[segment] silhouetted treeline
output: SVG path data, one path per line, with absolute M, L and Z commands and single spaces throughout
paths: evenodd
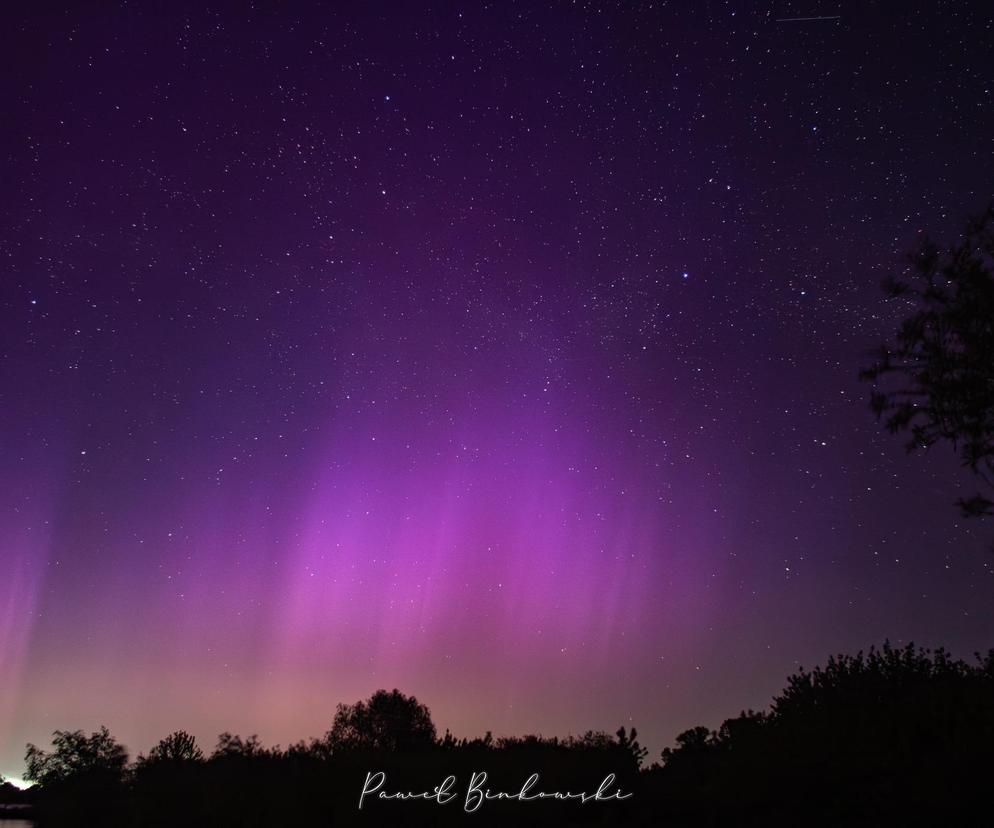
M 665 803 L 674 825 L 742 824 L 741 814 L 748 815 L 747 824 L 851 826 L 900 825 L 979 825 L 977 813 L 991 813 L 986 794 L 994 764 L 994 650 L 971 666 L 946 654 L 886 645 L 880 650 L 832 658 L 824 668 L 796 673 L 766 713 L 745 712 L 713 731 L 697 727 L 678 736 L 676 748 L 663 751 L 663 768 L 650 771 L 650 789 Z
M 21 790 L 0 776 L 0 821 L 6 817 L 13 818 L 26 815 L 25 809 L 30 809 L 32 800 L 32 794 Z
M 994 764 L 994 651 L 970 665 L 943 652 L 885 646 L 862 655 L 832 657 L 824 668 L 795 673 L 766 713 L 745 712 L 713 731 L 700 727 L 686 731 L 649 766 L 635 731 L 595 732 L 565 739 L 537 737 L 457 739 L 447 732 L 439 738 L 427 707 L 403 693 L 380 691 L 366 701 L 340 706 L 325 736 L 285 748 L 262 746 L 256 738 L 223 734 L 208 756 L 186 732 L 173 733 L 132 763 L 109 733 L 56 732 L 51 752 L 28 746 L 28 775 L 40 784 L 31 792 L 40 826 L 171 826 L 447 825 L 468 820 L 478 824 L 574 824 L 698 826 L 737 825 L 789 826 L 978 825 L 977 815 L 990 814 L 987 793 Z M 473 772 L 487 772 L 486 789 L 516 793 L 533 772 L 541 776 L 533 791 L 593 793 L 608 774 L 616 776 L 609 789 L 634 794 L 624 802 L 488 801 L 472 814 L 464 812 L 465 794 Z M 430 792 L 453 774 L 453 801 L 380 801 L 374 792 L 357 808 L 368 774 L 384 772 L 383 791 Z

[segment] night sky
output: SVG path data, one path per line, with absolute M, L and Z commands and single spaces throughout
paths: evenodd
M 283 744 L 326 731 L 337 704 L 396 687 L 428 704 L 441 731 L 560 735 L 634 724 L 654 755 L 681 730 L 766 706 L 792 670 L 889 639 L 950 648 L 960 658 L 994 645 L 992 527 L 961 519 L 953 501 L 976 490 L 948 449 L 912 456 L 874 421 L 857 369 L 908 309 L 885 302 L 879 286 L 924 231 L 949 242 L 994 192 L 993 13 L 989 4 L 747 3 L 505 3 L 201 5 L 84 3 L 70 12 L 26 4 L 6 12 L 0 61 L 0 773 L 21 775 L 25 741 L 47 744 L 52 729 L 107 727 L 137 755 L 171 730 L 188 728 L 209 748 L 223 729 Z

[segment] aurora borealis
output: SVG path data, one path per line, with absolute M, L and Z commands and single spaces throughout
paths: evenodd
M 438 727 L 460 734 L 540 732 L 550 735 L 635 724 L 654 755 L 682 729 L 764 706 L 792 669 L 885 640 L 949 647 L 959 657 L 992 645 L 990 526 L 961 520 L 952 502 L 971 488 L 950 452 L 910 455 L 875 423 L 856 371 L 899 319 L 878 288 L 923 230 L 947 239 L 992 196 L 991 10 L 969 2 L 934 11 L 869 4 L 332 4 L 148 6 L 106 3 L 63 10 L 15 9 L 4 26 L 0 319 L 0 774 L 20 775 L 25 741 L 44 743 L 53 729 L 106 726 L 136 754 L 180 726 L 209 746 L 224 729 L 283 744 L 326 731 L 337 703 L 395 686 L 429 704 Z

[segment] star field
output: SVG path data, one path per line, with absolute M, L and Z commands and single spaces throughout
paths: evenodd
M 52 728 L 106 725 L 135 752 L 181 726 L 208 743 L 223 729 L 285 743 L 326 730 L 336 705 L 396 686 L 430 704 L 436 722 L 460 735 L 538 731 L 551 735 L 635 723 L 654 753 L 684 727 L 764 706 L 790 670 L 891 638 L 969 654 L 992 643 L 990 530 L 960 518 L 952 502 L 970 487 L 950 451 L 911 456 L 874 421 L 856 372 L 902 317 L 878 289 L 923 231 L 948 240 L 990 199 L 994 164 L 990 8 L 959 2 L 936 12 L 869 4 L 634 3 L 314 4 L 150 8 L 135 4 L 12 12 L 3 33 L 0 257 L 0 773 L 18 776 L 25 741 L 44 743 Z

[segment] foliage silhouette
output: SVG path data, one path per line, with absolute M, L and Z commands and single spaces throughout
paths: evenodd
M 637 742 L 637 730 L 633 727 L 630 732 L 626 732 L 626 730 L 623 726 L 616 732 L 617 742 L 620 749 L 630 753 L 637 766 L 641 766 L 649 751 Z
M 395 689 L 391 692 L 379 690 L 367 701 L 359 701 L 351 705 L 339 704 L 336 712 L 331 730 L 326 734 L 326 740 L 332 751 L 359 750 L 408 751 L 432 747 L 436 740 L 436 729 L 427 707 L 419 703 L 414 696 L 406 696 Z
M 239 736 L 226 732 L 220 735 L 215 749 L 212 755 L 212 759 L 246 759 L 268 755 L 267 749 L 262 746 L 256 733 L 245 739 Z
M 873 363 L 859 373 L 862 379 L 875 383 L 870 406 L 892 433 L 908 432 L 907 450 L 926 449 L 941 441 L 952 443 L 964 465 L 983 481 L 985 492 L 957 501 L 964 516 L 994 515 L 994 443 L 994 219 L 994 203 L 982 216 L 969 222 L 961 240 L 946 251 L 926 238 L 911 256 L 911 279 L 888 279 L 883 286 L 891 299 L 912 303 L 914 309 L 898 328 L 894 343 L 882 345 Z
M 990 745 L 994 744 L 994 651 L 972 666 L 951 658 L 942 649 L 932 652 L 908 646 L 898 649 L 887 644 L 864 655 L 832 657 L 824 668 L 795 673 L 766 713 L 745 712 L 713 731 L 697 727 L 678 736 L 676 748 L 663 751 L 663 767 L 653 769 L 661 794 L 670 800 L 676 825 L 693 812 L 693 824 L 718 825 L 745 811 L 756 824 L 789 824 L 790 814 L 803 813 L 808 825 L 919 825 L 960 824 L 978 803 L 992 765 Z
M 745 711 L 714 730 L 699 726 L 686 731 L 648 768 L 635 730 L 619 729 L 614 736 L 596 730 L 565 738 L 539 736 L 456 738 L 448 730 L 438 739 L 428 707 L 396 691 L 380 691 L 364 702 L 340 706 L 326 736 L 281 749 L 225 732 L 207 759 L 188 733 L 172 733 L 126 771 L 123 750 L 104 729 L 87 738 L 80 732 L 57 731 L 52 754 L 29 745 L 38 826 L 210 826 L 409 825 L 604 824 L 688 826 L 863 826 L 966 825 L 977 808 L 988 808 L 983 795 L 994 767 L 994 651 L 970 665 L 943 652 L 884 644 L 883 648 L 830 658 L 823 667 L 795 672 L 766 712 Z M 585 805 L 552 801 L 488 803 L 471 816 L 457 803 L 370 801 L 359 812 L 357 799 L 369 771 L 386 772 L 389 790 L 430 791 L 451 774 L 458 779 L 457 792 L 463 793 L 472 773 L 484 770 L 492 790 L 517 792 L 530 774 L 539 772 L 543 791 L 591 791 L 610 773 L 633 799 Z M 102 785 L 92 786 L 94 769 L 104 772 Z
M 82 731 L 55 731 L 52 738 L 53 752 L 47 752 L 30 743 L 27 747 L 25 780 L 38 783 L 45 796 L 46 809 L 42 812 L 55 824 L 86 826 L 100 826 L 107 819 L 116 820 L 128 759 L 127 750 L 112 738 L 106 727 L 87 736 Z
M 197 762 L 204 759 L 204 755 L 193 736 L 181 730 L 175 732 L 164 738 L 155 746 L 151 749 L 147 757 L 139 756 L 136 764 L 140 767 L 165 763 L 175 764 L 180 763 Z
M 54 750 L 49 754 L 32 744 L 27 745 L 25 779 L 48 786 L 71 782 L 82 777 L 100 777 L 109 782 L 121 780 L 128 761 L 127 750 L 112 738 L 105 726 L 87 737 L 82 730 L 70 731 L 55 730 L 52 741 Z

